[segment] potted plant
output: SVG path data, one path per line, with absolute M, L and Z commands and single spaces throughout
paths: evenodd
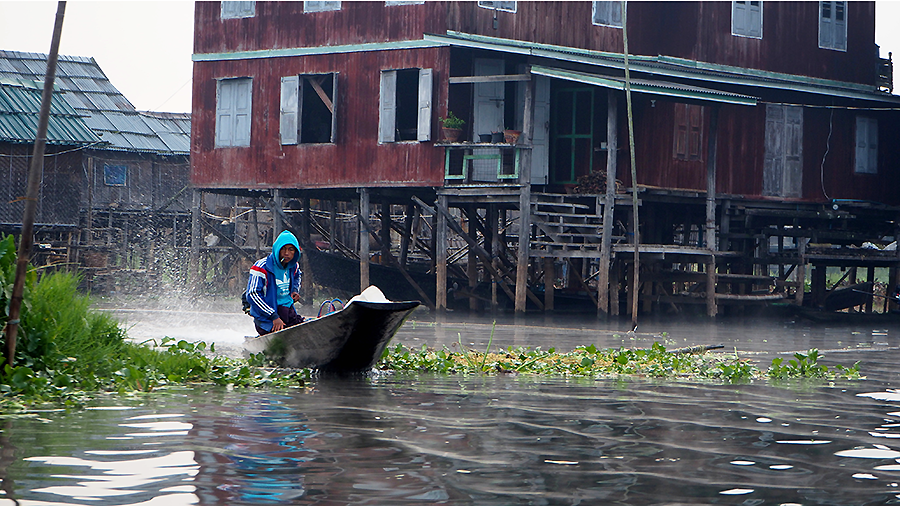
M 458 118 L 451 110 L 447 116 L 439 118 L 441 122 L 442 128 L 441 127 L 443 139 L 448 142 L 458 142 L 462 134 L 462 126 L 465 124 L 465 120 Z

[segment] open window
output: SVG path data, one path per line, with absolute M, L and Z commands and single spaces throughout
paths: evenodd
M 217 81 L 215 140 L 216 147 L 250 146 L 252 91 L 252 78 L 228 78 Z
M 856 174 L 877 174 L 878 170 L 877 166 L 878 152 L 878 126 L 877 119 L 871 117 L 861 116 L 856 116 L 856 127 L 855 168 Z
M 282 77 L 281 82 L 280 133 L 282 145 L 326 143 L 336 143 L 336 118 L 338 73 L 327 73 L 325 74 L 310 74 Z
M 304 6 L 304 13 L 320 12 L 341 10 L 341 1 L 319 0 L 307 0 L 303 2 Z
M 382 70 L 380 91 L 379 142 L 384 143 L 407 141 L 431 141 L 433 73 L 433 69 Z
M 478 0 L 478 6 L 483 8 L 492 9 L 509 12 L 515 13 L 517 10 L 517 1 L 492 0 Z

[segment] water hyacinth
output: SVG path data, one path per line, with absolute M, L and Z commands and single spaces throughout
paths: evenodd
M 554 349 L 511 347 L 503 351 L 482 353 L 460 346 L 458 351 L 445 348 L 437 350 L 423 346 L 417 350 L 400 344 L 387 349 L 377 368 L 387 370 L 466 374 L 481 373 L 502 373 L 606 378 L 624 375 L 656 378 L 713 380 L 734 383 L 766 378 L 784 379 L 789 378 L 860 379 L 858 363 L 851 367 L 837 366 L 833 369 L 817 363 L 818 350 L 811 350 L 805 354 L 798 354 L 804 358 L 783 363 L 783 359 L 776 358 L 769 370 L 762 370 L 747 359 L 742 359 L 733 353 L 720 354 L 700 353 L 674 353 L 666 350 L 665 346 L 657 342 L 648 349 L 598 349 L 594 345 L 580 346 L 569 352 L 558 352 Z

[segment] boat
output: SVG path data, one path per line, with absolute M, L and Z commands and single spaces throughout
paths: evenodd
M 309 368 L 324 372 L 345 373 L 365 372 L 373 367 L 381 357 L 389 342 L 415 308 L 420 305 L 420 301 L 409 301 L 397 302 L 388 300 L 377 286 L 369 286 L 365 291 L 354 297 L 342 308 L 320 317 L 308 318 L 303 323 L 261 336 L 247 337 L 243 345 L 247 354 L 265 353 L 266 357 L 284 367 L 293 368 Z
M 793 314 L 815 323 L 827 324 L 854 325 L 895 325 L 900 324 L 900 312 L 895 310 L 882 313 L 872 313 L 841 311 L 829 311 L 823 308 L 817 308 L 793 305 L 786 305 Z

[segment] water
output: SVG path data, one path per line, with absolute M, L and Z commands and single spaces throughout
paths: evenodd
M 609 504 L 838 505 L 900 504 L 900 393 L 895 366 L 900 358 L 900 328 L 815 327 L 792 321 L 730 321 L 708 324 L 681 322 L 642 323 L 635 334 L 627 333 L 628 323 L 602 325 L 593 320 L 542 319 L 497 322 L 492 347 L 513 345 L 555 347 L 563 351 L 581 344 L 644 346 L 657 340 L 670 347 L 721 343 L 764 366 L 781 353 L 817 347 L 826 351 L 824 363 L 850 365 L 858 360 L 867 379 L 855 382 L 729 385 L 634 378 L 596 381 L 508 375 L 467 377 L 385 373 L 351 380 L 321 378 L 305 386 L 283 391 L 228 390 L 224 388 L 174 388 L 147 395 L 105 397 L 83 412 L 39 412 L 36 417 L 0 420 L 0 505 L 99 504 L 132 505 L 231 504 L 374 504 L 539 505 Z M 412 345 L 487 347 L 493 324 L 488 318 L 436 321 L 419 315 L 402 329 L 397 340 Z M 167 315 L 167 335 L 215 340 L 218 325 L 227 326 L 222 345 L 233 341 L 234 327 L 224 314 L 213 317 L 217 324 L 192 324 L 190 318 L 209 321 L 208 314 Z M 159 312 L 126 311 L 134 335 L 158 332 Z

